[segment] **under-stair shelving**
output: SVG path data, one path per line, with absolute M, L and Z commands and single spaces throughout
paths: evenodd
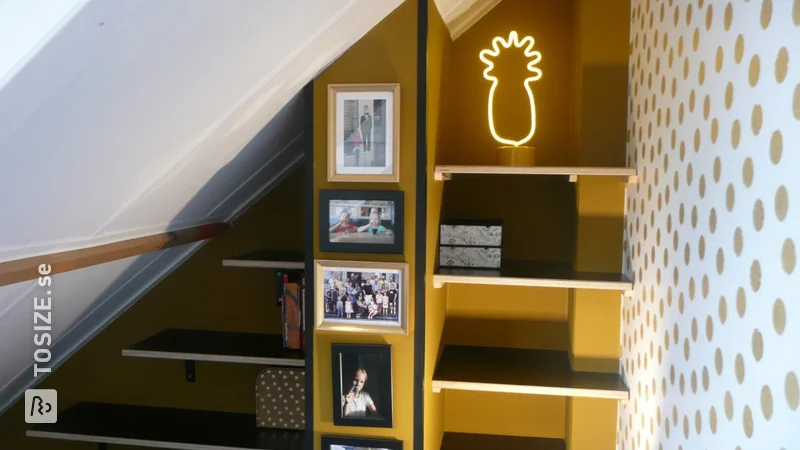
M 297 367 L 305 367 L 305 353 L 300 350 L 287 349 L 283 346 L 282 335 L 221 331 L 178 329 L 166 329 L 122 350 L 122 355 L 132 357 L 221 362 Z
M 290 269 L 301 270 L 305 268 L 305 257 L 303 252 L 297 251 L 285 251 L 263 250 L 261 251 L 253 252 L 231 258 L 223 259 L 222 265 L 228 267 L 258 268 L 273 269 Z
M 35 425 L 27 431 L 27 435 L 33 437 L 96 443 L 191 450 L 252 450 L 257 449 L 280 450 L 303 450 L 304 432 L 298 431 L 258 428 L 256 424 L 256 416 L 252 414 L 107 403 L 80 402 L 60 412 L 56 423 Z
M 629 397 L 628 388 L 620 375 L 607 373 L 575 372 L 570 367 L 569 354 L 565 351 L 449 345 L 445 345 L 433 375 L 432 388 L 435 393 L 444 389 L 573 397 L 598 398 L 627 401 Z
M 587 272 L 581 272 L 575 271 L 570 263 L 551 261 L 525 261 L 503 260 L 500 270 L 475 269 L 463 268 L 438 268 L 433 277 L 433 287 L 442 288 L 446 283 L 463 284 L 477 284 L 515 286 L 567 288 L 578 288 L 608 290 L 618 290 L 627 293 L 632 289 L 632 282 L 622 274 Z
M 562 439 L 527 437 L 464 433 L 444 432 L 443 439 L 441 445 L 441 450 L 476 450 L 491 449 L 514 450 L 567 450 L 566 442 Z

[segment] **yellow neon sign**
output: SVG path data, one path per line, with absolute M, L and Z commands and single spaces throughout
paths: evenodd
M 541 52 L 533 50 L 534 40 L 531 36 L 527 36 L 520 40 L 516 31 L 510 31 L 508 41 L 499 36 L 492 39 L 492 49 L 482 50 L 479 54 L 480 60 L 484 62 L 488 67 L 482 72 L 485 79 L 492 82 L 488 99 L 488 118 L 491 134 L 498 142 L 516 147 L 526 143 L 534 136 L 536 125 L 536 115 L 534 97 L 530 86 L 531 82 L 539 80 L 542 75 L 542 71 L 534 66 L 541 60 Z M 495 130 L 493 114 L 493 106 L 494 94 L 498 84 L 498 78 L 489 74 L 494 67 L 494 63 L 486 57 L 497 57 L 500 52 L 499 44 L 506 49 L 512 47 L 521 48 L 525 45 L 524 55 L 533 59 L 525 66 L 533 75 L 525 79 L 523 83 L 529 99 L 531 118 L 531 125 L 529 133 L 523 139 L 516 141 L 500 137 Z

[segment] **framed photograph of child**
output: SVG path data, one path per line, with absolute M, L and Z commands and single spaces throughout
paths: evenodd
M 333 387 L 333 408 L 334 426 L 349 426 L 393 428 L 392 350 L 389 344 L 332 344 L 331 351 L 332 355 Z
M 322 450 L 403 450 L 403 441 L 394 439 L 354 437 L 348 436 L 322 435 Z
M 341 182 L 399 182 L 400 130 L 400 84 L 333 84 L 328 86 L 328 181 Z
M 320 250 L 324 252 L 332 252 L 402 254 L 404 250 L 404 192 L 398 191 L 321 190 L 319 195 L 320 239 Z
M 408 334 L 408 264 L 403 263 L 340 261 L 317 260 L 315 266 L 315 329 L 381 334 Z

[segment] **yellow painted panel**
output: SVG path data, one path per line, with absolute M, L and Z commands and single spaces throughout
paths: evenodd
M 560 322 L 567 320 L 567 290 L 555 288 L 539 288 L 511 286 L 466 285 L 451 284 L 446 286 L 448 293 L 448 316 L 467 317 L 477 317 L 491 319 L 531 320 Z
M 441 210 L 443 182 L 433 180 L 433 172 L 438 153 L 440 115 L 444 112 L 440 106 L 443 80 L 452 42 L 443 20 L 433 0 L 428 0 L 428 7 L 427 108 L 427 213 L 426 246 L 426 279 L 431 280 L 435 266 L 438 240 L 438 226 Z M 434 289 L 431 282 L 427 282 L 426 287 L 425 387 L 424 396 L 424 450 L 439 450 L 444 429 L 445 393 L 434 394 L 430 386 L 438 355 L 446 313 L 446 291 L 442 289 Z
M 567 399 L 569 416 L 567 421 L 568 427 L 566 431 L 567 437 L 567 450 L 585 450 L 614 449 L 616 442 L 616 425 L 618 402 L 606 399 L 574 398 Z
M 613 291 L 585 290 L 576 290 L 574 294 L 574 301 L 570 308 L 571 334 L 573 369 L 583 371 L 598 371 L 615 373 L 619 371 L 620 345 L 620 309 L 621 293 Z
M 454 432 L 559 438 L 565 438 L 566 397 L 459 391 L 449 390 L 445 392 L 446 400 L 446 412 L 445 431 Z
M 318 223 L 319 189 L 402 190 L 405 194 L 405 255 L 369 255 L 319 252 L 319 235 L 314 233 L 315 259 L 403 262 L 409 263 L 409 317 L 414 318 L 414 261 L 415 223 L 416 110 L 417 2 L 406 1 L 367 34 L 314 80 L 314 223 Z M 321 434 L 348 434 L 393 437 L 404 441 L 407 447 L 411 448 L 413 435 L 413 408 L 414 322 L 410 319 L 408 336 L 373 336 L 350 333 L 315 332 L 314 361 L 315 412 L 314 416 L 315 448 L 319 450 Z M 378 183 L 332 183 L 327 181 L 327 85 L 340 83 L 400 83 L 400 184 Z M 331 343 L 386 343 L 392 345 L 393 359 L 393 402 L 394 428 L 338 427 L 333 426 Z
M 622 251 L 624 226 L 625 184 L 620 182 L 616 179 L 607 177 L 583 177 L 578 179 L 577 188 L 577 209 L 578 213 L 577 234 L 577 252 L 575 266 L 576 270 L 620 273 L 622 268 Z

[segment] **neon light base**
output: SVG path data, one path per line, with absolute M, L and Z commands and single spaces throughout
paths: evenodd
M 535 166 L 536 161 L 535 154 L 535 148 L 530 146 L 502 146 L 497 148 L 497 164 L 502 166 L 523 167 L 530 167 Z

